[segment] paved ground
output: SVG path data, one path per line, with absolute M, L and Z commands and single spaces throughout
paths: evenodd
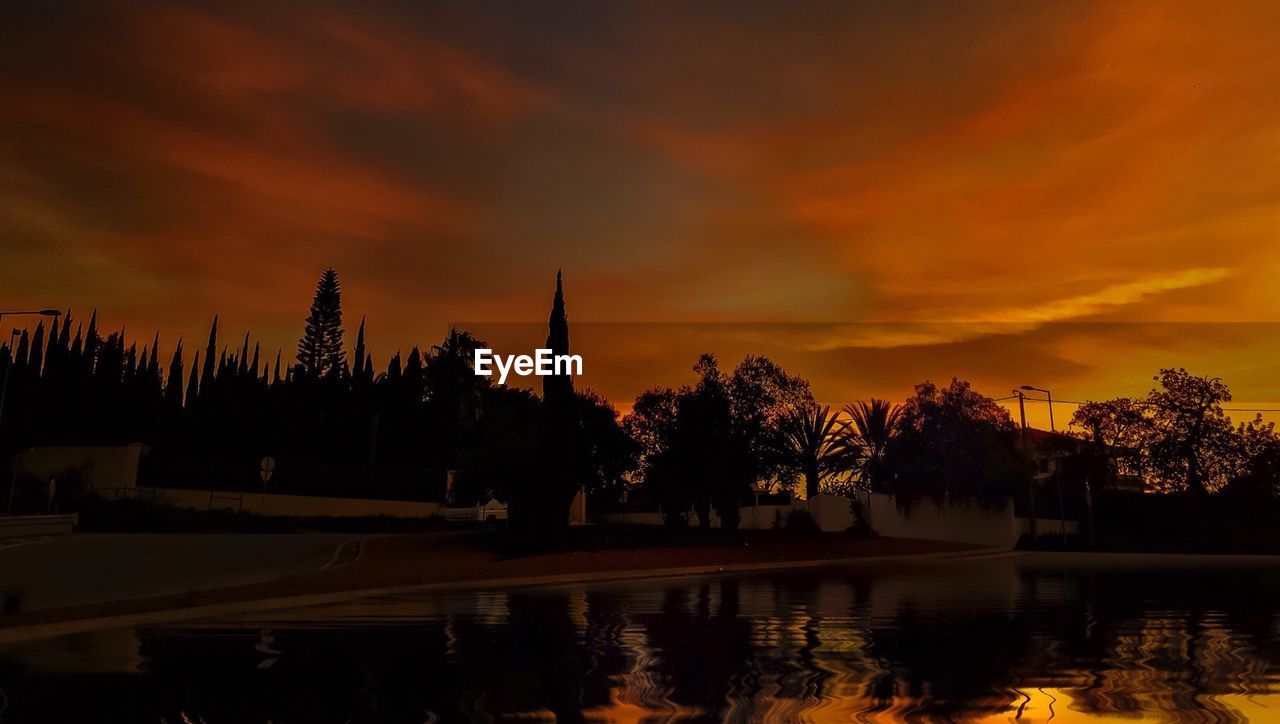
M 0 541 L 0 599 L 19 595 L 23 611 L 172 594 L 264 582 L 288 576 L 305 574 L 352 563 L 358 555 L 360 535 L 350 534 L 305 533 L 296 534 L 91 534 Z

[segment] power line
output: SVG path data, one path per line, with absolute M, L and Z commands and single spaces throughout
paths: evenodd
M 1280 408 L 1246 408 L 1224 407 L 1220 408 L 1225 412 L 1248 412 L 1271 413 L 1280 413 Z M 1051 402 L 1078 405 L 1088 404 L 1088 401 L 1069 400 L 1054 398 Z M 1035 397 L 1026 397 L 1025 400 L 1029 402 L 1049 403 L 1048 399 Z M 1152 403 L 1139 400 L 1134 400 L 1132 404 L 1139 405 L 1148 405 Z M 1002 401 L 1012 399 L 1016 399 L 1016 395 L 1015 397 L 995 398 L 994 401 Z

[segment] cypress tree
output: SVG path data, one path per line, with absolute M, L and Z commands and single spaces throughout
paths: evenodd
M 70 354 L 73 360 L 78 363 L 83 360 L 83 326 L 78 324 L 75 337 L 71 345 Z
M 180 337 L 169 367 L 163 398 L 171 408 L 181 408 L 183 399 L 183 375 L 182 342 Z
M 390 359 L 386 376 L 387 381 L 394 383 L 398 383 L 402 376 L 401 367 L 401 355 L 399 349 L 396 354 Z
M 281 352 L 279 349 L 275 360 L 272 386 L 280 385 L 281 381 Z
M 561 271 L 557 270 L 556 288 L 553 300 L 553 305 L 549 318 L 549 332 L 545 346 L 552 351 L 553 355 L 569 355 L 569 331 L 563 289 Z M 573 383 L 570 374 L 561 375 L 549 375 L 543 378 L 543 392 L 545 400 L 564 400 L 573 396 Z
M 138 351 L 136 347 L 136 343 L 132 343 L 124 356 L 123 367 L 123 375 L 126 379 L 135 377 L 138 369 Z M 119 343 L 122 349 L 124 341 L 122 336 Z
M 147 372 L 158 377 L 159 373 L 158 351 L 159 341 L 159 334 L 157 330 L 154 337 L 151 349 L 151 355 L 146 366 Z
M 259 376 L 260 356 L 260 343 L 255 343 L 252 360 L 251 369 L 251 377 L 256 380 Z
M 26 366 L 28 360 L 30 345 L 30 339 L 27 330 L 24 328 L 21 333 L 15 355 L 12 361 L 17 366 Z
M 72 318 L 72 309 L 68 308 L 63 319 L 63 327 L 60 335 L 58 335 L 58 345 L 64 349 L 69 351 L 70 347 L 70 334 Z
M 58 340 L 60 336 L 59 325 L 59 318 L 55 317 L 51 325 L 47 344 L 45 354 L 46 369 L 57 369 L 56 361 L 61 360 L 57 354 L 58 346 Z
M 365 346 L 365 318 L 362 317 L 358 330 L 356 343 L 353 355 L 355 368 L 352 373 L 353 379 L 357 381 L 363 381 L 365 374 L 364 364 L 366 355 Z
M 218 315 L 214 315 L 214 324 L 209 325 L 209 344 L 205 349 L 205 365 L 200 372 L 200 390 L 210 389 L 210 382 L 214 381 L 214 357 L 218 352 Z M 195 372 L 195 366 L 191 368 Z
M 92 372 L 96 362 L 99 350 L 100 342 L 96 324 L 96 307 L 92 312 L 85 338 L 83 351 L 86 369 Z M 123 328 L 121 334 L 121 341 L 123 345 Z
M 337 379 L 341 377 L 345 364 L 345 354 L 343 346 L 343 338 L 340 284 L 335 270 L 331 267 L 325 270 L 318 281 L 303 336 L 298 342 L 297 359 L 301 373 L 310 379 Z
M 197 372 L 200 368 L 200 353 L 198 349 L 193 362 L 186 392 L 185 401 L 185 406 L 188 410 L 193 408 L 199 391 L 199 384 L 197 376 Z
M 238 359 L 237 373 L 241 376 L 247 376 L 248 372 L 248 355 L 249 333 L 246 332 L 241 352 Z
M 44 331 L 43 320 L 37 326 L 33 336 L 29 360 L 29 366 L 33 371 L 36 377 L 40 377 L 44 351 Z M 54 323 L 56 326 L 56 317 Z

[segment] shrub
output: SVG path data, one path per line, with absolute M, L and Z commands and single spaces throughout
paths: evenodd
M 801 510 L 794 510 L 787 514 L 784 525 L 785 529 L 792 532 L 801 533 L 816 533 L 820 532 L 819 527 L 809 512 Z

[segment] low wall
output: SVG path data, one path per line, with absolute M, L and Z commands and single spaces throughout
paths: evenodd
M 1015 517 L 1011 500 L 1001 510 L 990 510 L 963 501 L 941 506 L 930 500 L 918 501 L 907 514 L 899 510 L 893 496 L 881 494 L 861 494 L 860 499 L 869 509 L 869 526 L 882 536 L 950 541 L 1010 549 L 1014 548 L 1022 535 L 1029 533 L 1030 524 L 1027 518 Z M 1039 535 L 1057 535 L 1065 528 L 1067 536 L 1079 534 L 1079 521 L 1039 518 L 1037 522 Z
M 63 514 L 59 515 L 5 516 L 0 517 L 0 539 L 31 536 L 58 535 L 70 535 L 78 521 L 78 514 Z
M 809 511 L 821 531 L 828 532 L 841 532 L 846 530 L 854 523 L 849 500 L 846 496 L 817 496 L 812 502 L 798 500 L 790 504 L 776 505 L 746 506 L 739 509 L 739 530 L 767 530 L 784 524 L 788 515 L 793 511 Z M 662 512 L 626 512 L 602 514 L 597 517 L 598 522 L 605 524 L 659 525 L 664 523 Z M 721 524 L 720 518 L 713 508 L 710 515 L 711 528 L 719 528 Z M 691 511 L 683 514 L 689 525 L 695 526 L 699 523 L 696 514 Z
M 1058 535 L 1064 533 L 1069 536 L 1079 535 L 1080 525 L 1078 521 L 1072 520 L 1061 521 L 1056 519 L 1037 518 L 1038 537 Z M 1020 535 L 1030 533 L 1030 522 L 1029 518 L 1017 517 L 1016 522 L 1017 530 Z
M 46 446 L 29 448 L 18 455 L 17 462 L 20 473 L 36 476 L 43 484 L 49 479 L 68 474 L 83 474 L 89 486 L 95 488 L 133 488 L 136 484 L 140 459 L 147 451 L 147 447 L 139 443 L 117 446 Z
M 220 509 L 240 510 L 255 514 L 290 517 L 347 517 L 386 516 L 402 518 L 424 518 L 437 514 L 442 505 L 434 502 L 407 501 L 252 493 L 237 494 L 220 491 L 196 490 L 164 488 L 138 488 L 128 491 L 102 492 L 109 497 L 131 497 L 199 510 Z

